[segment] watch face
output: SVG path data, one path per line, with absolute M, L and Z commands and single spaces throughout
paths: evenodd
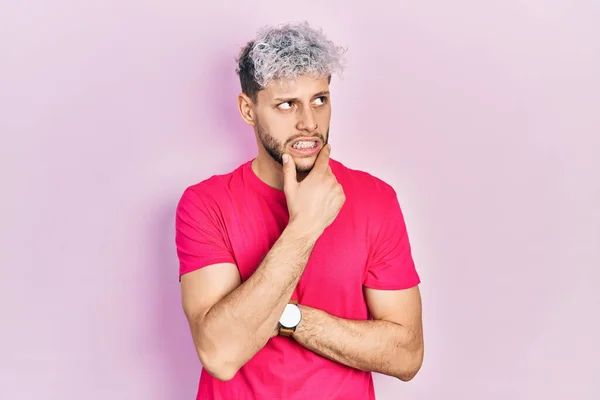
M 300 322 L 301 318 L 301 313 L 300 308 L 293 304 L 287 304 L 285 308 L 281 318 L 279 322 L 283 326 L 287 328 L 293 328 L 297 326 Z

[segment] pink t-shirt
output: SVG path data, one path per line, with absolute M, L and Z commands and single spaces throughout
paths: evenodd
M 317 242 L 293 296 L 301 304 L 320 309 L 340 318 L 359 320 L 370 319 L 363 292 L 363 286 L 383 290 L 406 289 L 419 284 L 420 280 L 413 261 L 404 219 L 394 190 L 391 186 L 367 173 L 350 169 L 330 158 L 331 169 L 344 189 L 346 201 L 334 222 L 326 229 Z M 176 217 L 176 242 L 181 275 L 211 264 L 228 262 L 237 265 L 243 282 L 250 277 L 286 226 L 288 214 L 284 192 L 266 185 L 254 174 L 249 160 L 230 173 L 211 177 L 186 189 L 178 205 Z M 197 399 L 208 400 L 285 399 L 296 400 L 371 400 L 375 399 L 372 375 L 327 359 L 306 349 L 292 339 L 284 337 L 274 337 L 228 382 L 219 381 L 203 370 L 200 377 Z

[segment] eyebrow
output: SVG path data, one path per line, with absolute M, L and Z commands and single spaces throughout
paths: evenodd
M 296 98 L 276 98 L 272 101 L 278 102 L 282 102 L 280 103 L 286 102 L 297 101 L 300 99 Z M 322 91 L 317 93 L 312 96 L 313 98 L 317 97 L 321 97 L 327 95 L 331 94 L 330 93 L 329 91 Z

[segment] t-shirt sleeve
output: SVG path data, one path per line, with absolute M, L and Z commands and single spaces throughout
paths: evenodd
M 410 242 L 403 214 L 400 207 L 395 190 L 390 186 L 386 186 L 381 202 L 374 209 L 376 213 L 373 219 L 373 236 L 371 240 L 371 247 L 364 286 L 375 289 L 386 290 L 398 290 L 410 288 L 419 284 L 420 280 L 412 255 Z
M 196 189 L 186 188 L 179 202 L 176 210 L 175 235 L 176 248 L 179 261 L 179 279 L 184 274 L 217 263 L 236 263 L 227 243 L 222 217 L 215 201 L 209 196 Z

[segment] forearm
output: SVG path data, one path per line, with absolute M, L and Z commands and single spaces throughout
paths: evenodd
M 412 332 L 400 325 L 392 322 L 377 320 L 348 320 L 336 317 L 317 309 L 302 306 L 302 321 L 293 336 L 295 340 L 306 348 L 329 359 L 360 370 L 376 372 L 395 377 L 404 381 L 410 380 L 419 371 L 423 357 L 423 342 L 421 332 Z
M 260 350 L 275 333 L 278 320 L 290 298 L 304 270 L 318 236 L 313 234 L 307 234 L 291 225 L 288 225 L 251 277 L 212 307 L 206 315 L 202 318 L 198 341 L 206 352 L 212 354 L 206 357 L 219 360 L 219 368 L 227 376 L 233 374 Z

